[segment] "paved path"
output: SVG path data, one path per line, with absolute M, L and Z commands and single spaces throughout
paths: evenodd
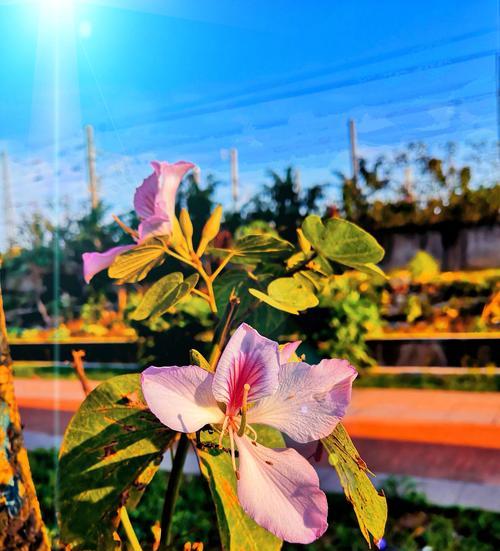
M 407 389 L 373 389 L 355 389 L 346 420 L 350 433 L 358 437 L 441 444 L 477 447 L 500 450 L 500 393 L 487 392 L 483 393 L 451 391 Z
M 471 484 L 500 485 L 500 394 L 430 390 L 396 389 L 363 389 L 354 389 L 352 401 L 344 423 L 363 457 L 374 472 L 407 475 L 426 478 L 451 480 Z M 69 380 L 17 379 L 15 383 L 17 397 L 24 425 L 28 433 L 61 434 L 82 399 L 82 389 L 77 381 Z
M 363 388 L 353 390 L 353 397 L 345 421 L 351 435 L 358 438 L 387 439 L 398 441 L 428 443 L 476 447 L 500 450 L 500 393 L 483 393 L 433 390 L 399 389 L 381 389 Z M 55 410 L 55 404 L 60 412 L 75 412 L 82 400 L 82 390 L 80 384 L 74 380 L 17 379 L 15 383 L 17 399 L 20 407 L 24 409 Z M 99 383 L 93 382 L 93 387 Z

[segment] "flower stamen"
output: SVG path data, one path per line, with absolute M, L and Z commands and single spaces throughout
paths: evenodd
M 219 439 L 218 445 L 219 449 L 222 449 L 223 448 L 222 441 L 223 443 L 223 438 L 227 429 L 229 421 L 229 416 L 225 416 L 224 420 L 220 434 Z
M 235 450 L 234 435 L 232 426 L 229 426 L 228 432 L 229 432 L 230 443 L 231 453 L 231 457 L 233 469 L 235 473 L 237 480 L 241 479 L 240 478 L 239 472 L 236 465 Z
M 256 442 L 258 438 L 257 433 L 253 427 L 251 425 L 247 424 L 246 427 L 251 433 L 254 440 Z
M 243 388 L 243 395 L 241 411 L 241 422 L 240 427 L 238 431 L 238 436 L 243 436 L 245 432 L 246 424 L 246 416 L 248 404 L 248 396 L 250 388 L 250 384 L 246 383 Z

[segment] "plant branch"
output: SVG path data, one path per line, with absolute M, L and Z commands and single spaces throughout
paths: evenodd
M 196 269 L 197 269 L 197 266 L 190 260 L 189 259 L 178 254 L 167 247 L 164 248 L 164 249 L 166 253 L 167 254 L 180 261 Z
M 72 358 L 72 366 L 80 382 L 83 391 L 86 396 L 90 393 L 92 389 L 89 380 L 86 375 L 83 360 L 85 356 L 85 350 L 71 350 Z
M 240 304 L 240 298 L 235 294 L 233 289 L 229 298 L 229 302 L 226 308 L 225 315 L 215 332 L 215 339 L 216 343 L 213 348 L 210 357 L 210 364 L 213 370 L 214 370 L 227 340 L 231 325 L 234 320 L 235 316 Z
M 125 224 L 119 217 L 114 214 L 112 216 L 115 221 L 120 227 L 124 232 L 130 235 L 135 239 L 138 239 L 139 235 L 137 231 L 134 230 Z
M 161 526 L 161 534 L 159 551 L 166 551 L 172 543 L 172 523 L 175 506 L 179 493 L 182 477 L 182 473 L 189 446 L 189 440 L 186 434 L 182 433 L 180 437 L 172 465 L 165 497 L 162 515 Z
M 199 290 L 193 287 L 192 292 L 195 294 L 201 297 L 210 303 L 210 299 L 208 295 L 202 291 Z
M 205 270 L 199 258 L 195 257 L 191 260 L 176 253 L 167 247 L 164 249 L 167 254 L 188 265 L 195 269 L 200 275 L 207 287 L 207 293 L 201 293 L 199 290 L 198 293 L 206 299 L 210 306 L 212 312 L 217 314 L 217 308 L 212 284 L 212 280 Z
M 210 278 L 213 282 L 216 278 L 225 267 L 230 261 L 233 257 L 235 253 L 230 253 L 227 257 L 223 259 L 217 268 L 210 277 Z
M 198 272 L 205 283 L 207 290 L 208 301 L 211 308 L 212 313 L 217 314 L 217 308 L 212 282 L 211 276 L 209 276 L 202 264 L 200 259 L 196 255 L 194 259 L 195 263 L 194 267 Z
M 217 312 L 217 308 L 214 291 L 213 289 L 212 282 L 208 276 L 204 277 L 200 272 L 200 274 L 204 280 L 207 287 L 209 302 L 211 309 L 212 313 L 216 314 Z
M 161 523 L 161 533 L 159 551 L 166 551 L 172 546 L 172 523 L 176 502 L 178 498 L 182 477 L 182 473 L 189 446 L 189 441 L 188 437 L 185 433 L 181 433 L 173 461 L 168 483 L 163 507 Z M 219 324 L 220 330 L 220 336 L 217 338 L 210 358 L 212 367 L 216 364 L 227 339 L 236 312 L 240 304 L 240 300 L 233 290 L 231 293 L 224 317 Z M 209 290 L 213 291 L 209 277 L 200 262 L 198 271 L 206 282 Z
M 121 507 L 120 512 L 120 517 L 121 523 L 128 540 L 133 551 L 142 551 L 142 548 L 133 528 L 130 520 L 129 516 L 125 507 Z

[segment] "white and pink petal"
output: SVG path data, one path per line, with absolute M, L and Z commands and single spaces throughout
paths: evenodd
M 211 423 L 223 423 L 224 415 L 218 406 L 212 394 L 212 385 L 213 375 L 197 366 L 185 366 L 157 367 L 151 366 L 142 373 L 141 380 L 143 394 L 150 410 L 162 423 L 173 430 L 188 433 L 197 431 L 205 425 Z
M 122 253 L 135 247 L 135 245 L 118 246 L 101 253 L 99 252 L 91 252 L 82 254 L 84 279 L 88 283 L 99 272 L 109 267 L 114 261 L 117 256 Z
M 188 170 L 194 168 L 195 164 L 185 161 L 181 161 L 171 164 L 166 162 L 154 161 L 151 163 L 154 172 L 144 180 L 142 184 L 136 190 L 134 197 L 134 207 L 140 219 L 143 220 L 156 217 L 172 220 L 175 215 L 175 206 L 177 189 L 182 179 Z
M 357 375 L 356 371 L 346 360 L 330 359 L 311 366 L 304 362 L 294 362 L 285 364 L 280 367 L 278 389 L 274 394 L 261 400 L 248 410 L 247 418 L 249 423 L 262 423 L 272 426 L 285 433 L 296 442 L 303 443 L 314 441 L 329 435 L 344 415 L 351 398 L 352 383 Z
M 307 544 L 316 540 L 326 531 L 328 507 L 326 497 L 319 487 L 319 481 L 315 470 L 297 451 L 288 448 L 271 449 L 254 442 L 245 437 L 235 437 L 239 455 L 239 479 L 237 483 L 238 497 L 242 508 L 255 522 L 280 538 L 291 543 Z
M 141 220 L 155 215 L 155 206 L 159 190 L 159 180 L 158 175 L 155 170 L 151 175 L 144 179 L 141 185 L 137 187 L 134 196 L 134 209 Z
M 172 164 L 165 162 L 154 161 L 152 165 L 159 180 L 159 192 L 155 204 L 155 215 L 164 216 L 172 220 L 175 214 L 176 193 L 182 179 L 188 171 L 195 167 L 193 163 L 185 161 L 180 161 Z
M 139 225 L 138 229 L 139 239 L 139 244 L 152 237 L 168 235 L 172 234 L 172 225 L 171 220 L 162 216 L 152 216 L 143 220 Z
M 246 324 L 242 324 L 237 329 L 227 344 L 219 360 L 213 382 L 213 392 L 217 401 L 227 404 L 227 414 L 232 415 L 236 414 L 242 405 L 244 388 L 245 383 L 250 385 L 248 401 L 252 402 L 274 393 L 278 385 L 279 363 L 279 348 L 277 343 L 260 335 L 256 330 Z

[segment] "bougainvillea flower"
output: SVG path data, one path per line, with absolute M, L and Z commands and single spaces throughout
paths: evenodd
M 165 162 L 153 161 L 151 164 L 153 168 L 153 173 L 145 179 L 141 185 L 136 189 L 134 197 L 134 208 L 140 220 L 135 245 L 118 246 L 102 253 L 96 252 L 84 253 L 82 257 L 84 266 L 84 279 L 88 283 L 95 274 L 109 267 L 118 255 L 152 237 L 171 234 L 175 212 L 175 202 L 177 189 L 186 172 L 194 167 L 193 163 L 182 161 L 171 164 Z
M 242 324 L 234 333 L 222 354 L 214 374 L 195 366 L 150 367 L 142 373 L 142 390 L 149 407 L 162 423 L 174 430 L 187 433 L 195 432 L 210 423 L 220 432 L 219 446 L 226 432 L 229 437 L 233 467 L 236 475 L 238 498 L 244 511 L 259 524 L 280 538 L 290 542 L 306 544 L 318 539 L 327 529 L 327 500 L 320 488 L 317 474 L 311 464 L 292 448 L 270 449 L 260 443 L 253 423 L 266 424 L 282 431 L 298 442 L 309 442 L 329 435 L 343 415 L 350 400 L 352 383 L 357 373 L 345 360 L 324 360 L 318 365 L 309 365 L 303 362 L 284 363 L 300 343 L 293 343 L 285 350 L 279 350 L 278 344 L 262 336 L 248 325 Z M 235 450 L 236 446 L 238 450 L 238 465 Z

